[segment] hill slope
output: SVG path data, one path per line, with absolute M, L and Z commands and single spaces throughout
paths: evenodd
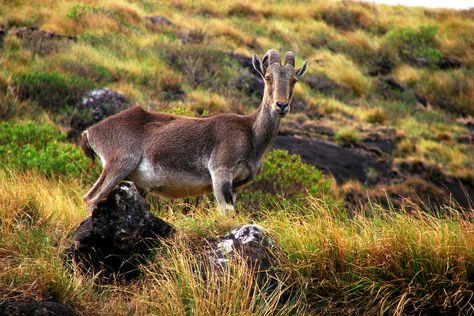
M 472 313 L 474 225 L 472 215 L 474 192 L 474 75 L 474 12 L 385 6 L 349 2 L 187 1 L 66 1 L 40 0 L 29 2 L 12 0 L 0 3 L 0 121 L 0 233 L 0 300 L 52 299 L 69 304 L 81 314 L 193 314 L 256 315 L 291 314 L 349 314 Z M 234 218 L 220 218 L 214 210 L 212 196 L 168 202 L 149 198 L 153 211 L 183 231 L 174 248 L 141 269 L 144 276 L 134 284 L 99 286 L 72 267 L 65 267 L 59 255 L 68 242 L 68 234 L 87 216 L 81 198 L 95 179 L 99 166 L 91 166 L 80 151 L 66 135 L 82 95 L 91 89 L 106 87 L 123 93 L 131 102 L 150 109 L 188 115 L 204 115 L 224 112 L 251 113 L 260 102 L 262 83 L 248 62 L 253 53 L 261 55 L 270 48 L 295 51 L 298 66 L 306 59 L 310 61 L 309 71 L 298 84 L 291 113 L 285 120 L 274 146 L 299 154 L 302 158 L 277 150 L 268 155 L 258 181 L 239 196 L 239 214 Z M 224 279 L 206 283 L 193 277 L 197 267 L 190 244 L 219 236 L 238 224 L 256 222 L 270 231 L 287 255 L 281 276 L 281 286 L 270 296 L 263 291 L 249 291 L 250 285 L 239 267 L 226 272 Z

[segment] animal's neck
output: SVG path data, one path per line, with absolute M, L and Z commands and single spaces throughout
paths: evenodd
M 256 146 L 256 158 L 258 161 L 262 157 L 265 152 L 272 144 L 278 132 L 280 124 L 280 118 L 273 114 L 272 113 L 269 105 L 265 104 L 264 100 L 256 111 L 252 116 L 253 122 L 252 126 L 254 133 L 254 143 Z

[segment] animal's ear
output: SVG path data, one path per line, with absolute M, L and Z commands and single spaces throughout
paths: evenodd
M 303 76 L 307 70 L 308 66 L 308 61 L 305 61 L 302 67 L 296 70 L 296 77 L 299 78 Z
M 252 60 L 252 64 L 255 70 L 263 77 L 265 76 L 265 72 L 263 64 L 261 60 L 258 56 L 254 54 Z

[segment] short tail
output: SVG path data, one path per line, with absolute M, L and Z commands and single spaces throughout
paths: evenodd
M 81 139 L 80 144 L 82 149 L 87 157 L 88 157 L 94 161 L 95 159 L 95 153 L 89 143 L 88 137 L 88 133 L 87 131 L 83 131 L 81 135 Z

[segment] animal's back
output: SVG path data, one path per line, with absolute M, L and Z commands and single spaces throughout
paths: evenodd
M 100 156 L 112 157 L 113 156 L 133 153 L 137 154 L 142 152 L 142 143 L 145 133 L 145 126 L 151 120 L 157 121 L 160 117 L 150 115 L 150 112 L 146 111 L 140 107 L 133 107 L 111 116 L 87 129 L 87 138 L 93 150 Z M 172 120 L 173 116 L 161 115 L 161 120 L 163 124 Z

